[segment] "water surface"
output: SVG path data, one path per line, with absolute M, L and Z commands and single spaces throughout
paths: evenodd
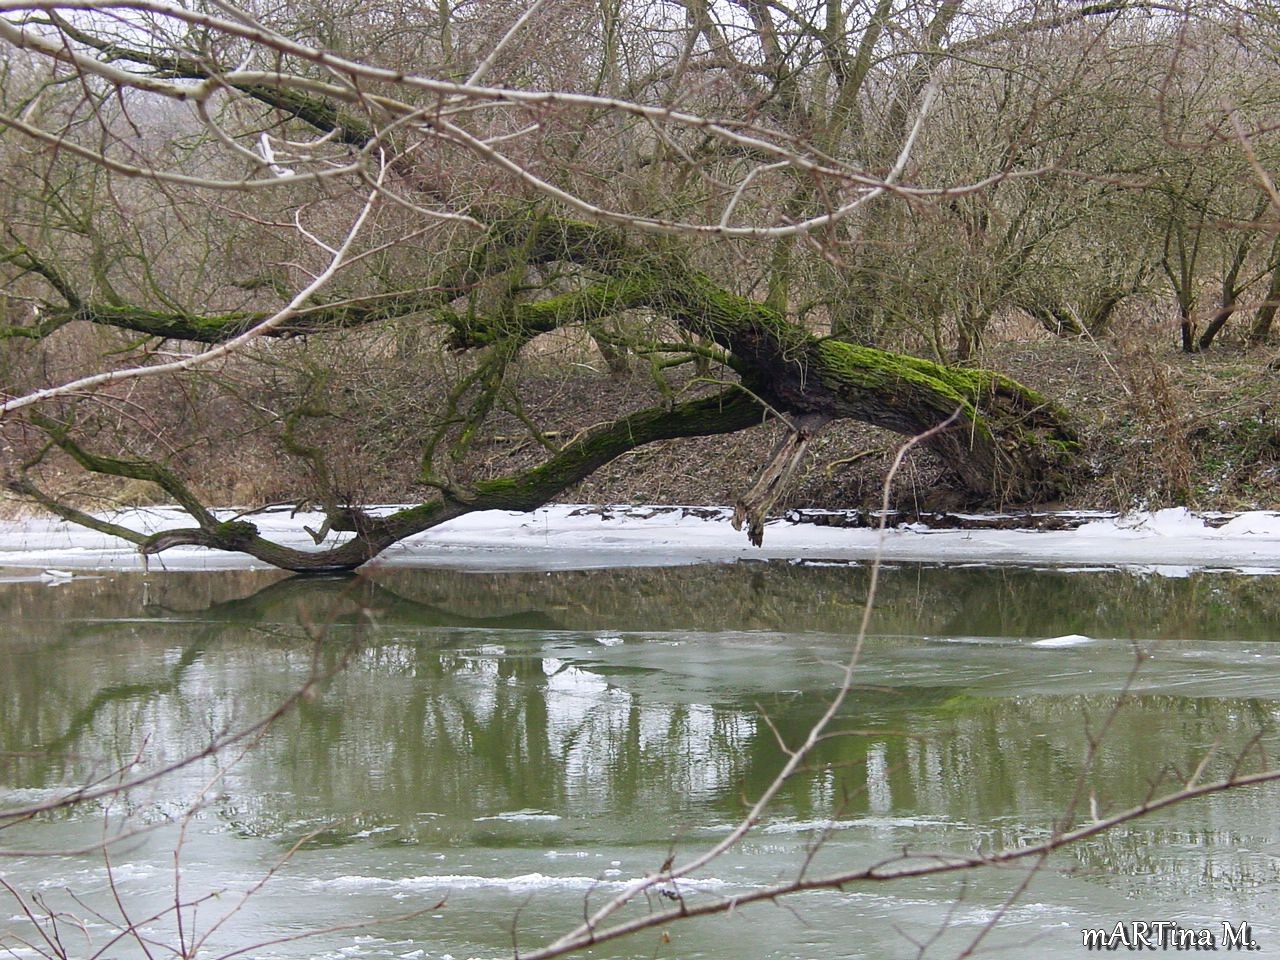
M 782 766 L 780 743 L 797 744 L 835 692 L 868 592 L 866 567 L 772 562 L 677 568 L 507 573 L 396 570 L 361 579 L 301 580 L 243 572 L 82 578 L 55 585 L 10 576 L 0 589 L 0 803 L 20 808 L 90 783 L 107 785 L 201 752 L 212 739 L 261 720 L 315 675 L 326 675 L 310 696 L 255 737 L 124 794 L 10 824 L 0 832 L 3 878 L 15 891 L 0 901 L 0 945 L 17 956 L 130 957 L 245 953 L 253 957 L 496 958 L 543 944 L 581 919 L 584 910 L 675 855 L 678 862 L 720 839 Z M 1066 821 L 1106 815 L 1185 782 L 1257 767 L 1274 755 L 1280 694 L 1280 578 L 1207 573 L 1175 579 L 1126 573 L 899 565 L 886 569 L 854 690 L 833 731 L 746 842 L 668 894 L 704 903 L 812 871 L 850 870 L 907 853 L 992 851 L 1041 840 Z M 1280 791 L 1270 786 L 1212 796 L 1129 825 L 1049 858 L 981 943 L 977 956 L 1079 956 L 1081 928 L 1169 918 L 1196 928 L 1250 920 L 1264 956 L 1280 956 L 1280 927 L 1272 917 L 1280 884 Z M 1028 872 L 1006 868 L 816 893 L 674 928 L 595 950 L 596 957 L 953 957 L 976 939 Z M 116 939 L 126 916 L 142 933 Z

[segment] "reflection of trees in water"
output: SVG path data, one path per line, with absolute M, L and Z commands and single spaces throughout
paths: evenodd
M 526 625 L 569 629 L 850 631 L 856 624 L 865 594 L 868 570 L 861 566 L 811 566 L 778 561 L 697 566 L 516 573 L 482 573 L 429 569 L 384 569 L 374 577 L 300 582 L 278 574 L 241 571 L 80 578 L 52 589 L 40 583 L 3 584 L 0 590 L 0 638 L 19 643 L 29 624 L 49 620 L 106 619 L 185 612 L 205 618 L 264 618 L 276 615 L 295 623 L 299 603 L 315 617 L 339 601 L 353 610 L 360 603 L 388 620 L 440 625 L 507 617 L 526 618 Z M 1280 619 L 1280 578 L 1198 573 L 1180 579 L 1113 571 L 1078 574 L 1013 567 L 963 568 L 898 563 L 884 569 L 878 605 L 878 632 L 933 635 L 960 632 L 996 636 L 1030 636 L 1077 632 L 1095 636 L 1194 639 L 1271 636 L 1270 625 Z
M 181 581 L 157 583 L 124 621 L 85 623 L 84 616 L 103 617 L 110 606 L 98 583 L 77 608 L 75 583 L 53 590 L 28 586 L 22 609 L 34 615 L 42 589 L 54 608 L 3 630 L 2 749 L 12 754 L 44 748 L 42 756 L 10 761 L 11 780 L 32 783 L 84 775 L 79 755 L 113 757 L 147 734 L 170 756 L 202 746 L 211 727 L 265 714 L 320 662 L 332 662 L 362 630 L 360 653 L 316 701 L 303 704 L 227 782 L 226 814 L 246 830 L 274 832 L 308 819 L 364 813 L 420 838 L 444 840 L 476 817 L 529 807 L 562 815 L 554 831 L 617 816 L 661 837 L 692 823 L 733 818 L 781 766 L 776 737 L 797 743 L 820 711 L 831 679 L 819 666 L 787 673 L 787 691 L 768 694 L 767 678 L 749 692 L 735 685 L 735 673 L 668 692 L 678 661 L 639 660 L 649 666 L 607 670 L 592 637 L 574 631 L 654 622 L 652 629 L 734 629 L 829 623 L 828 606 L 859 595 L 860 571 L 751 565 L 697 570 L 649 570 L 550 576 L 400 573 L 372 579 L 275 580 L 248 596 L 197 606 Z M 1067 804 L 1088 746 L 1085 717 L 1097 730 L 1115 702 L 1115 694 L 979 698 L 955 686 L 892 682 L 856 690 L 839 728 L 848 734 L 825 741 L 782 797 L 782 813 L 799 818 L 911 815 L 993 825 L 983 843 L 994 846 L 1024 841 L 1028 822 L 1046 829 Z M 1272 582 L 1238 578 L 1035 577 L 1022 571 L 889 570 L 879 628 L 885 633 L 1095 633 L 1125 603 L 1156 611 L 1159 630 L 1186 636 L 1186 622 L 1208 629 L 1230 609 L 1246 610 L 1244 633 L 1271 607 Z M 1203 778 L 1228 769 L 1232 748 L 1275 721 L 1275 703 L 1249 698 L 1194 699 L 1160 694 L 1136 696 L 1116 720 L 1089 785 L 1104 814 L 1188 775 L 1212 743 L 1224 745 Z M 1150 860 L 1117 833 L 1089 847 L 1084 866 L 1140 868 Z M 1214 837 L 1237 828 L 1227 814 L 1244 800 L 1203 800 Z M 782 642 L 769 655 L 781 670 L 797 648 Z M 310 639 L 316 625 L 326 625 L 322 643 Z M 59 620 L 79 608 L 82 620 Z
M 272 696 L 284 696 L 314 668 L 328 670 L 339 662 L 352 631 L 368 631 L 376 620 L 422 627 L 445 625 L 461 626 L 554 625 L 544 616 L 481 618 L 460 617 L 402 597 L 365 578 L 288 578 L 237 573 L 158 578 L 156 585 L 137 577 L 81 578 L 53 589 L 40 583 L 7 585 L 0 593 L 0 701 L 5 721 L 0 727 L 0 750 L 10 761 L 15 779 L 39 783 L 84 776 L 86 760 L 99 772 L 111 769 L 142 741 L 170 735 L 169 750 L 201 750 L 200 738 L 236 722 L 233 716 L 209 713 L 210 692 L 233 660 L 252 673 L 258 663 L 268 661 L 265 673 L 250 676 L 247 683 L 267 682 L 254 708 L 269 713 Z M 259 587 L 243 597 L 210 599 L 209 583 Z M 104 739 L 115 734 L 111 755 L 82 756 L 84 741 Z M 170 730 L 158 729 L 162 716 Z
M 1271 624 L 1280 618 L 1280 578 L 1199 573 L 1179 578 L 1107 570 L 1085 574 L 1011 567 L 961 568 L 897 563 L 884 569 L 877 605 L 876 632 L 927 635 L 1049 636 L 1077 632 L 1093 636 L 1185 639 L 1272 638 Z M 401 594 L 462 614 L 493 613 L 538 609 L 552 612 L 566 628 L 633 631 L 692 630 L 753 630 L 853 632 L 865 597 L 868 572 L 863 566 L 816 566 L 780 562 L 676 567 L 490 574 L 436 570 L 385 570 L 378 579 Z

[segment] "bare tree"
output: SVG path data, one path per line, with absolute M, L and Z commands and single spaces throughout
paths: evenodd
M 175 262 L 176 290 L 158 267 L 183 249 L 167 224 L 129 218 L 128 256 L 95 252 L 89 274 L 56 248 L 14 233 L 7 259 L 25 278 L 32 318 L 6 328 L 9 339 L 47 340 L 63 328 L 112 327 L 139 335 L 112 366 L 13 396 L 2 408 L 48 439 L 12 469 L 10 488 L 82 522 L 87 516 L 39 490 L 36 467 L 55 450 L 86 470 L 155 484 L 189 511 L 196 527 L 131 538 L 147 554 L 185 543 L 241 551 L 294 570 L 356 567 L 399 539 L 475 509 L 536 507 L 617 455 L 654 440 L 735 431 L 778 416 L 790 435 L 742 506 L 757 541 L 763 514 L 816 432 L 833 419 L 854 418 L 912 436 L 961 410 L 953 429 L 929 436 L 969 500 L 1005 503 L 1051 498 L 1064 487 L 1077 441 L 1054 404 L 1007 378 L 822 338 L 790 314 L 793 257 L 807 243 L 832 256 L 888 203 L 943 209 L 1010 181 L 1037 177 L 1054 159 L 982 162 L 905 181 L 944 102 L 962 84 L 910 46 L 915 37 L 940 50 L 953 31 L 965 56 L 1003 56 L 1010 37 L 1036 37 L 1107 11 L 1032 11 L 1017 29 L 959 20 L 957 7 L 910 8 L 895 19 L 907 33 L 890 32 L 887 6 L 860 24 L 832 3 L 785 23 L 763 4 L 738 15 L 697 3 L 639 8 L 535 7 L 494 34 L 450 14 L 404 44 L 386 44 L 368 57 L 295 38 L 300 24 L 264 20 L 248 10 L 95 3 L 10 5 L 0 33 L 31 82 L 16 90 L 3 118 L 9 142 L 105 179 L 109 197 L 78 213 L 97 220 L 134 193 L 210 238 L 266 235 L 283 258 L 252 276 L 201 240 Z M 328 450 L 301 437 L 307 402 L 274 414 L 285 450 L 308 465 L 331 529 L 355 534 L 339 547 L 300 552 L 264 540 L 249 521 L 220 521 L 176 468 L 86 439 L 83 402 L 37 411 L 36 404 L 147 375 L 167 377 L 267 337 L 283 342 L 254 352 L 256 363 L 290 363 L 290 339 L 346 332 L 346 351 L 368 349 L 382 327 L 401 318 L 425 325 L 440 342 L 469 356 L 422 437 L 421 479 L 438 497 L 388 517 L 374 517 L 334 485 Z M 542 333 L 574 325 L 613 349 L 719 368 L 684 400 L 637 411 L 559 445 L 524 414 L 510 372 L 528 343 Z M 475 483 L 456 472 L 497 409 L 520 418 L 550 457 L 527 471 Z M 335 236 L 368 189 L 378 198 L 358 248 L 342 248 L 344 273 L 286 252 L 288 234 L 303 234 L 322 258 L 324 223 Z M 759 301 L 712 276 L 731 243 L 764 242 L 767 296 Z M 633 64 L 629 38 L 676 37 Z M 424 57 L 452 67 L 442 73 L 407 73 L 400 64 Z M 873 66 L 890 36 L 908 42 L 882 72 Z M 167 343 L 213 344 L 214 349 L 170 359 Z M 97 224 L 66 240 L 102 248 Z M 210 206 L 188 211 L 182 197 L 213 197 Z M 793 199 L 775 204 L 771 189 L 784 182 Z M 604 47 L 587 38 L 599 23 L 606 27 Z M 27 190 L 41 222 L 41 187 Z M 287 287 L 280 304 L 254 308 Z M 559 54 L 581 50 L 572 70 Z
M 842 4 L 582 3 L 424 12 L 411 34 L 383 28 L 402 14 L 392 5 L 342 19 L 317 11 L 53 1 L 0 7 L 7 75 L 1 147 L 14 159 L 13 215 L 0 254 L 7 272 L 4 338 L 15 347 L 5 402 L 10 489 L 78 521 L 100 522 L 42 487 L 42 472 L 71 467 L 153 486 L 189 511 L 195 526 L 150 535 L 111 527 L 151 554 L 182 543 L 243 552 L 292 570 L 357 567 L 400 539 L 476 509 L 536 507 L 620 455 L 652 441 L 739 431 L 777 419 L 787 435 L 742 499 L 740 515 L 758 541 L 763 516 L 826 424 L 851 418 L 911 437 L 961 410 L 953 429 L 929 437 L 963 501 L 1027 504 L 1063 494 L 1080 462 L 1076 429 L 1052 401 L 1000 374 L 923 360 L 920 351 L 974 362 L 993 317 L 1020 306 L 1056 332 L 1098 331 L 1161 262 L 1182 307 L 1185 346 L 1204 348 L 1276 271 L 1265 228 L 1271 214 L 1216 95 L 1241 76 L 1259 77 L 1236 97 L 1246 113 L 1267 104 L 1266 35 L 1228 8 L 1199 4 L 1179 16 L 1133 4 L 1033 5 L 1009 15 L 948 2 L 849 8 Z M 230 422 L 275 443 L 328 519 L 317 535 L 351 534 L 343 543 L 303 552 L 264 540 L 250 521 L 216 516 L 184 460 L 195 445 L 239 449 Z M 635 358 L 654 374 L 657 402 L 582 432 L 528 410 L 518 373 L 535 340 L 581 330 L 617 374 Z M 404 477 L 427 493 L 415 507 L 380 517 L 363 510 L 359 479 L 404 442 L 417 448 Z M 477 451 L 503 417 L 546 455 L 513 471 L 475 470 Z M 391 337 L 404 370 L 372 390 L 356 369 L 377 370 Z M 410 415 L 414 360 L 430 355 L 431 401 Z M 366 448 L 328 444 L 323 422 L 362 423 Z M 1192 314 L 1212 273 L 1222 292 L 1202 332 Z M 183 425 L 152 393 L 194 390 Z M 1249 142 L 1262 168 L 1271 166 L 1272 132 L 1256 129 Z M 1252 332 L 1257 339 L 1269 326 L 1265 294 Z
M 5 165 L 0 338 L 4 340 L 4 465 L 8 488 L 62 516 L 129 540 L 147 555 L 185 544 L 241 552 L 291 570 L 353 569 L 411 535 L 478 509 L 533 509 L 614 459 L 652 441 L 737 432 L 777 419 L 783 434 L 737 514 L 758 543 L 766 513 L 824 426 L 847 418 L 886 428 L 938 453 L 963 497 L 979 503 L 1029 503 L 1068 490 L 1081 450 L 1070 416 L 1049 399 L 993 371 L 948 365 L 882 345 L 974 361 L 998 311 L 1021 305 L 1058 329 L 1101 330 L 1117 299 L 1142 286 L 1161 257 L 1183 309 L 1183 345 L 1197 343 L 1193 314 L 1206 282 L 1221 280 L 1222 298 L 1200 344 L 1266 280 L 1254 334 L 1265 336 L 1275 295 L 1273 138 L 1263 119 L 1275 81 L 1250 70 L 1272 37 L 1246 32 L 1234 10 L 1199 3 L 1176 15 L 1159 5 L 1112 3 L 980 8 L 954 3 L 587 2 L 415 7 L 380 2 L 340 16 L 324 5 L 172 4 L 158 0 L 0 0 L 0 155 Z M 1204 783 L 1201 769 L 1174 772 L 1133 809 L 1086 817 L 1085 788 L 1046 840 L 985 854 L 902 856 L 822 875 L 802 866 L 778 884 L 737 898 L 686 902 L 678 885 L 751 833 L 775 796 L 824 736 L 859 666 L 856 644 L 837 698 L 800 743 L 784 743 L 784 769 L 725 840 L 685 861 L 664 863 L 532 956 L 555 957 L 644 930 L 810 890 L 1043 861 L 1050 852 L 1179 802 L 1278 779 L 1246 743 L 1226 777 Z M 577 330 L 620 371 L 635 358 L 655 379 L 653 404 L 563 433 L 521 394 L 520 366 L 540 337 Z M 299 476 L 286 493 L 324 509 L 314 551 L 271 542 L 247 516 L 216 512 L 187 456 L 198 446 L 251 473 L 246 437 L 261 437 Z M 66 466 L 151 487 L 186 510 L 192 526 L 149 534 L 92 513 L 44 485 Z M 421 502 L 385 515 L 366 510 L 358 484 L 393 448 L 408 444 Z M 1260 77 L 1233 113 L 1196 88 L 1186 117 L 1172 113 L 1224 37 L 1246 51 L 1212 63 L 1214 84 Z M 510 429 L 540 457 L 509 468 L 476 461 L 483 439 Z M 622 920 L 625 905 L 663 890 L 671 907 Z M 210 740 L 209 752 L 238 748 L 264 726 Z M 1168 70 L 1155 84 L 1136 84 L 1156 52 Z M 364 428 L 331 437 L 344 418 Z M 1189 137 L 1209 115 L 1213 136 Z M 599 386 L 565 376 L 566 391 Z

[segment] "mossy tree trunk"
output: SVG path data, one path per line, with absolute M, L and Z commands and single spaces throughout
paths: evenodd
M 673 253 L 636 249 L 614 234 L 586 224 L 561 222 L 548 242 L 564 241 L 559 257 L 605 276 L 598 289 L 609 296 L 609 310 L 643 307 L 668 316 L 688 332 L 718 344 L 729 353 L 745 386 L 785 416 L 859 420 L 909 437 L 931 430 L 954 415 L 953 425 L 927 441 L 952 468 L 972 501 L 998 504 L 1032 502 L 1056 496 L 1062 489 L 1078 441 L 1065 413 L 1046 398 L 1007 377 L 990 371 L 951 367 L 918 358 L 815 336 L 762 303 L 731 293 Z M 546 325 L 555 311 L 547 302 L 531 305 L 527 322 Z M 483 338 L 483 329 L 473 318 L 469 336 Z
M 327 520 L 331 530 L 352 535 L 342 544 L 318 550 L 298 549 L 263 538 L 255 524 L 245 519 L 221 521 L 198 501 L 187 485 L 169 469 L 148 461 L 109 457 L 90 453 L 70 437 L 68 425 L 40 416 L 39 423 L 54 443 L 90 472 L 153 482 L 182 506 L 198 526 L 145 535 L 71 508 L 44 494 L 22 474 L 7 480 L 11 491 L 36 501 L 63 518 L 133 542 L 145 557 L 179 546 L 196 546 L 246 554 L 271 565 L 298 572 L 333 572 L 358 568 L 397 542 L 474 511 L 491 510 L 533 511 L 621 454 L 659 440 L 734 432 L 762 423 L 765 413 L 749 395 L 731 388 L 718 394 L 667 407 L 650 408 L 600 425 L 582 434 L 538 467 L 508 476 L 443 490 L 439 498 L 378 517 L 350 505 L 331 512 Z
M 86 470 L 152 482 L 177 501 L 196 522 L 194 527 L 146 535 L 113 527 L 45 497 L 23 473 L 10 479 L 10 487 L 73 520 L 131 540 L 148 556 L 182 544 L 239 552 L 294 571 L 329 571 L 356 568 L 400 540 L 475 510 L 531 510 L 547 502 L 616 457 L 653 441 L 739 431 L 760 423 L 768 416 L 782 417 L 799 440 L 781 450 L 745 502 L 755 504 L 752 537 L 758 543 L 760 514 L 785 483 L 811 435 L 835 419 L 853 419 L 910 436 L 936 430 L 927 442 L 951 470 L 970 501 L 1004 505 L 1057 497 L 1069 473 L 1077 442 L 1063 412 L 1034 392 L 994 372 L 958 368 L 814 335 L 768 305 L 735 294 L 691 266 L 674 243 L 640 248 L 615 231 L 580 222 L 527 216 L 497 223 L 483 245 L 419 294 L 398 295 L 369 316 L 319 312 L 308 321 L 309 331 L 372 322 L 397 313 L 419 315 L 447 330 L 446 341 L 455 349 L 489 350 L 499 382 L 503 363 L 537 333 L 572 324 L 587 326 L 638 308 L 668 318 L 692 339 L 713 344 L 740 383 L 712 396 L 642 410 L 590 429 L 532 469 L 467 485 L 433 475 L 430 457 L 440 438 L 427 438 L 423 479 L 439 489 L 437 498 L 381 517 L 352 505 L 328 501 L 326 529 L 351 534 L 344 543 L 316 550 L 301 550 L 269 541 L 249 520 L 222 521 L 201 504 L 181 478 L 161 464 L 92 454 L 73 439 L 72 425 L 36 415 L 31 420 Z M 531 264 L 561 266 L 580 277 L 577 289 L 530 302 L 504 304 L 501 315 L 485 316 L 449 308 L 474 281 Z M 166 325 L 212 343 L 244 328 L 245 317 L 180 317 Z M 156 313 L 140 309 L 132 325 L 127 308 L 100 315 L 81 307 L 78 319 L 155 332 Z M 484 420 L 483 412 L 463 433 L 464 446 Z

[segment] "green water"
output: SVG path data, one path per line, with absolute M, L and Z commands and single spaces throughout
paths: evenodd
M 19 957 L 249 957 L 500 958 L 547 943 L 630 880 L 719 840 L 782 766 L 779 742 L 797 744 L 835 690 L 869 587 L 866 567 L 742 563 L 722 566 L 514 574 L 395 570 L 364 580 L 300 580 L 237 572 L 84 578 L 54 586 L 13 576 L 0 586 L 0 806 L 23 808 L 89 783 L 107 786 L 200 753 L 213 739 L 263 719 L 315 674 L 333 674 L 257 736 L 120 794 L 0 828 L 0 949 Z M 796 875 L 861 868 L 904 853 L 992 851 L 1045 839 L 1074 806 L 1080 823 L 1170 790 L 1198 770 L 1202 781 L 1273 761 L 1280 708 L 1280 578 L 1205 573 L 1177 579 L 1119 573 L 902 565 L 886 569 L 855 689 L 834 729 L 755 832 L 677 891 L 692 904 L 735 896 Z M 1083 954 L 1080 930 L 1130 920 L 1176 920 L 1191 928 L 1251 921 L 1259 956 L 1280 957 L 1280 788 L 1266 786 L 1201 798 L 1053 855 L 1032 877 L 1021 867 L 847 887 L 757 906 L 594 949 L 591 957 L 822 958 L 955 957 L 976 940 L 1014 889 L 1028 882 L 973 955 L 1068 958 Z M 636 905 L 625 917 L 670 905 L 661 897 Z

